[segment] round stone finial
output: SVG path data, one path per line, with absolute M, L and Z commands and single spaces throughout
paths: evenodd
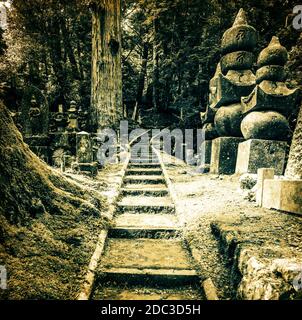
M 233 27 L 243 25 L 248 25 L 248 23 L 246 13 L 243 8 L 241 8 L 238 13 L 233 24 Z
M 263 50 L 261 52 L 259 55 L 257 64 L 258 64 L 259 69 L 260 68 L 264 66 L 274 65 L 283 66 L 285 65 L 288 59 L 288 53 L 286 48 L 281 45 L 278 37 L 274 36 L 273 36 L 268 46 Z
M 237 51 L 253 51 L 256 45 L 258 40 L 257 31 L 252 26 L 248 25 L 248 23 L 245 11 L 241 8 L 236 17 L 232 27 L 227 30 L 223 35 L 221 45 L 222 53 L 225 54 Z
M 275 46 L 278 45 L 276 46 L 281 46 L 279 39 L 277 36 L 273 36 L 270 42 L 269 46 Z

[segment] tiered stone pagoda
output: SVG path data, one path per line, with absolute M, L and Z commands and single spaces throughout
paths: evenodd
M 210 172 L 218 174 L 231 174 L 235 172 L 238 144 L 243 141 L 241 130 L 241 123 L 243 116 L 243 108 L 241 104 L 241 97 L 250 94 L 256 85 L 256 78 L 252 71 L 255 60 L 253 50 L 257 44 L 257 33 L 255 29 L 247 23 L 246 15 L 243 9 L 240 9 L 232 27 L 225 32 L 222 39 L 221 50 L 223 55 L 217 67 L 216 72 L 210 83 L 210 88 L 209 105 L 206 113 L 201 114 L 206 134 L 206 141 L 203 146 L 208 152 L 211 147 L 211 157 L 207 151 L 206 161 L 211 158 Z M 218 136 L 215 137 L 215 132 Z
M 258 68 L 256 75 L 257 86 L 249 96 L 242 98 L 242 105 L 244 118 L 241 124 L 241 130 L 244 137 L 247 140 L 239 145 L 236 173 L 256 173 L 258 168 L 274 168 L 276 174 L 283 175 L 287 151 L 287 142 L 289 139 L 290 130 L 289 123 L 287 119 L 295 106 L 298 96 L 298 89 L 291 90 L 285 85 L 286 75 L 284 67 L 288 58 L 288 54 L 286 48 L 281 45 L 277 37 L 273 37 L 269 45 L 260 53 L 257 64 Z

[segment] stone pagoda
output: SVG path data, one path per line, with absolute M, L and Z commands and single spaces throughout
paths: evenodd
M 217 67 L 216 72 L 210 83 L 210 89 L 209 104 L 206 113 L 201 114 L 204 125 L 203 128 L 206 133 L 206 141 L 204 145 L 206 155 L 206 160 L 211 159 L 210 164 L 210 169 L 211 173 L 220 174 L 231 174 L 235 172 L 238 144 L 243 141 L 241 130 L 241 123 L 243 116 L 243 108 L 241 104 L 241 97 L 248 95 L 252 92 L 256 84 L 256 78 L 252 71 L 255 60 L 253 50 L 257 44 L 258 37 L 255 28 L 249 25 L 244 10 L 241 8 L 234 22 L 233 26 L 224 33 L 221 44 L 222 57 Z M 212 152 L 209 158 L 209 148 Z
M 298 89 L 289 89 L 284 82 L 287 76 L 284 67 L 288 58 L 288 54 L 286 48 L 281 45 L 277 37 L 273 37 L 269 45 L 260 53 L 257 64 L 258 69 L 256 75 L 256 79 L 257 85 L 251 94 L 242 98 L 243 115 L 244 117 L 241 124 L 241 131 L 246 141 L 239 145 L 238 156 L 236 170 L 237 173 L 256 173 L 259 168 L 271 168 L 275 169 L 275 173 L 279 175 L 283 174 L 286 159 L 287 149 L 287 142 L 290 137 L 290 130 L 288 118 L 296 104 L 298 96 Z

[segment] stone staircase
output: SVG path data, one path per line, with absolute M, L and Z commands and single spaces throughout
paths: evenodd
M 163 300 L 201 300 L 205 299 L 200 283 L 199 277 L 193 266 L 192 259 L 181 238 L 179 225 L 175 210 L 175 206 L 170 196 L 159 159 L 152 155 L 152 161 L 149 154 L 142 154 L 138 157 L 132 155 L 126 171 L 115 216 L 115 226 L 109 230 L 107 244 L 99 266 L 92 299 L 103 300 L 109 299 L 118 300 L 133 300 L 137 299 L 146 300 L 154 299 Z

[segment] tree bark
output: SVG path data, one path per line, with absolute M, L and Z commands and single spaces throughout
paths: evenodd
M 98 130 L 105 127 L 117 125 L 123 114 L 122 97 L 122 81 L 121 58 L 121 9 L 120 0 L 102 0 L 98 5 L 93 7 L 92 22 L 92 92 L 91 97 L 92 115 L 91 122 L 93 130 Z
M 50 50 L 50 55 L 52 66 L 56 79 L 58 83 L 59 93 L 65 101 L 66 94 L 69 90 L 68 85 L 66 79 L 66 74 L 63 61 L 64 59 L 62 55 L 62 49 L 61 38 L 60 34 L 59 21 L 58 17 L 54 17 L 50 19 L 48 28 L 47 29 L 47 36 L 48 40 L 46 42 Z
M 67 29 L 66 22 L 64 18 L 65 17 L 61 17 L 60 22 L 62 35 L 64 43 L 65 50 L 67 54 L 68 58 L 70 62 L 74 78 L 76 79 L 80 79 L 78 67 L 74 52 L 74 50 L 72 46 L 71 41 L 69 34 L 69 30 Z

